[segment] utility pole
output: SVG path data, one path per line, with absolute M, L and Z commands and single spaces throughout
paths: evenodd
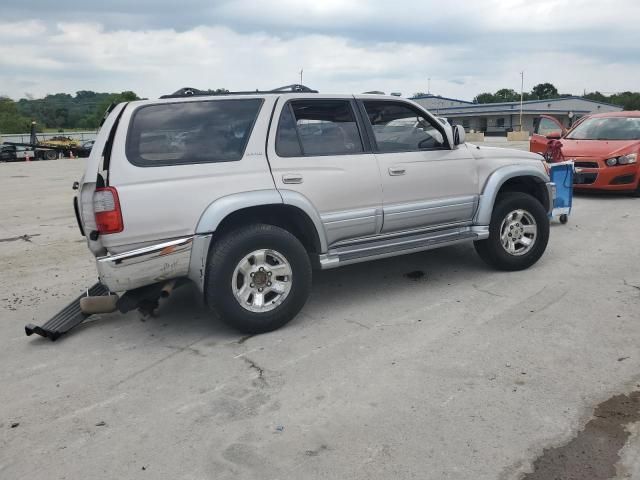
M 302 67 L 299 73 L 300 77 L 300 83 L 302 86 L 303 82 L 303 69 Z
M 521 86 L 520 107 L 520 131 L 523 131 L 523 99 L 524 79 L 524 71 L 522 71 L 521 74 Z

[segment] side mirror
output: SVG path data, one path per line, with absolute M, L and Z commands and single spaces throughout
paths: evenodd
M 454 145 L 460 145 L 465 143 L 465 132 L 464 128 L 460 125 L 457 125 L 453 127 L 453 133 Z
M 560 131 L 550 131 L 546 136 L 546 138 L 551 140 L 560 139 L 562 135 L 562 132 Z

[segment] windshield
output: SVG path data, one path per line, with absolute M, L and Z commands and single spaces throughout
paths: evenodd
M 568 139 L 583 140 L 640 140 L 640 117 L 597 117 L 588 119 L 581 123 L 565 137 Z

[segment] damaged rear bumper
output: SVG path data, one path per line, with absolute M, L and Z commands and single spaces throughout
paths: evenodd
M 189 272 L 191 254 L 194 237 L 190 236 L 153 245 L 117 254 L 97 257 L 97 266 L 100 282 L 114 292 L 121 292 L 172 279 L 187 276 Z

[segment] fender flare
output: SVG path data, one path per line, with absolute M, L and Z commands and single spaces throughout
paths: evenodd
M 328 246 L 326 234 L 320 215 L 308 198 L 296 191 L 269 189 L 238 193 L 219 198 L 210 204 L 201 215 L 195 230 L 196 235 L 212 234 L 226 217 L 236 211 L 246 208 L 274 204 L 290 205 L 299 209 L 308 216 L 316 230 L 319 240 L 322 253 L 326 252 Z
M 503 184 L 510 179 L 518 177 L 533 177 L 541 183 L 545 184 L 551 181 L 544 171 L 532 166 L 519 164 L 502 167 L 496 170 L 488 177 L 479 200 L 479 206 L 474 221 L 474 225 L 489 225 L 495 202 L 498 193 Z
M 202 214 L 197 224 L 195 231 L 196 235 L 209 234 L 215 232 L 220 223 L 230 214 L 241 209 L 257 206 L 272 204 L 282 204 L 283 200 L 277 190 L 272 189 L 266 190 L 259 190 L 239 193 L 225 196 L 218 199 L 209 204 Z
M 322 253 L 326 252 L 328 248 L 326 233 L 319 214 L 308 198 L 298 192 L 287 190 L 268 189 L 234 194 L 219 198 L 211 203 L 202 214 L 196 226 L 188 276 L 203 292 L 207 258 L 213 234 L 224 219 L 229 215 L 241 209 L 272 204 L 289 205 L 298 208 L 309 217 L 317 233 Z
M 328 249 L 328 241 L 325 229 L 319 213 L 308 198 L 297 191 L 283 189 L 279 191 L 282 197 L 282 200 L 285 205 L 289 205 L 298 208 L 307 215 L 314 225 L 320 244 L 320 253 L 326 253 Z

